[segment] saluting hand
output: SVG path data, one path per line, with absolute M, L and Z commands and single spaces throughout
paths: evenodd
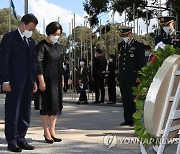
M 6 92 L 10 92 L 11 90 L 11 86 L 9 82 L 7 83 L 3 83 L 2 88 L 3 86 L 3 91 Z

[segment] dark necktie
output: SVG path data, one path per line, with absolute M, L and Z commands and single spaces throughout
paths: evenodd
M 125 45 L 125 49 L 127 49 L 129 45 L 127 42 Z
M 24 35 L 23 40 L 27 48 L 30 46 L 28 45 L 26 37 Z

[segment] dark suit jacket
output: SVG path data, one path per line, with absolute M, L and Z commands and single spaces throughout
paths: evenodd
M 100 55 L 100 56 L 94 58 L 93 61 L 93 72 L 92 76 L 96 79 L 99 79 L 97 78 L 102 79 L 105 77 L 105 76 L 106 75 L 101 72 L 106 71 L 107 60 L 106 59 L 104 56 Z
M 37 75 L 37 62 L 35 44 L 34 40 L 31 38 L 28 39 L 29 45 L 29 50 L 26 49 L 26 46 L 18 30 L 17 30 L 5 34 L 2 40 L 0 47 L 0 53 L 1 57 L 0 62 L 1 66 L 2 78 L 2 82 L 10 81 L 11 86 L 18 88 L 22 88 L 24 86 L 26 79 L 27 75 L 30 75 L 32 85 L 36 81 Z
M 64 79 L 68 80 L 70 76 L 70 73 L 68 69 L 64 69 L 63 67 L 63 73 Z
M 84 67 L 82 73 L 81 72 L 81 67 L 79 67 L 77 71 L 77 80 L 82 80 L 82 84 L 88 85 L 88 68 L 86 67 Z

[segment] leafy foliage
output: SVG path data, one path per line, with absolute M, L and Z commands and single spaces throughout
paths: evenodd
M 153 0 L 149 3 L 146 3 L 149 1 L 145 0 L 85 0 L 84 5 L 84 9 L 91 17 L 92 15 L 91 25 L 93 26 L 98 25 L 99 21 L 98 20 L 98 16 L 102 13 L 106 13 L 111 10 L 115 12 L 117 11 L 120 15 L 126 10 L 127 12 L 127 20 L 132 21 L 133 19 L 133 2 L 135 5 L 135 18 L 141 18 L 145 20 L 146 18 L 146 11 L 148 14 L 148 20 L 153 18 L 157 17 L 159 9 L 157 6 L 158 2 L 157 0 Z M 180 20 L 180 9 L 179 11 L 180 1 L 178 0 L 166 0 L 166 7 L 163 7 L 162 10 L 166 10 L 171 11 L 174 16 L 178 15 L 179 22 Z M 180 29 L 180 23 L 178 26 L 178 29 Z M 148 13 L 147 11 L 148 8 Z
M 159 48 L 155 54 L 153 59 L 149 62 L 148 62 L 146 66 L 143 67 L 140 73 L 141 75 L 140 79 L 139 77 L 140 82 L 138 86 L 139 87 L 133 87 L 133 95 L 137 96 L 136 97 L 133 101 L 137 104 L 136 105 L 137 112 L 134 113 L 133 117 L 135 120 L 134 126 L 135 132 L 140 140 L 142 140 L 142 144 L 143 142 L 145 146 L 151 143 L 152 141 L 152 144 L 156 144 L 158 143 L 155 138 L 154 138 L 149 134 L 148 133 L 144 126 L 143 115 L 144 108 L 144 104 L 148 90 L 152 81 L 158 70 L 161 66 L 163 62 L 168 56 L 173 55 L 175 54 L 180 55 L 180 48 L 173 48 L 172 46 L 168 45 L 166 45 L 164 50 L 160 48 Z

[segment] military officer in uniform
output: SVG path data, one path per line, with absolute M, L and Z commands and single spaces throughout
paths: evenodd
M 177 48 L 175 47 L 180 48 L 180 31 L 177 31 L 174 39 L 174 47 Z
M 161 27 L 163 30 L 163 32 L 155 38 L 155 47 L 159 42 L 163 42 L 165 45 L 169 44 L 173 46 L 173 47 L 180 47 L 179 45 L 177 46 L 177 43 L 175 39 L 176 33 L 174 26 L 175 28 L 175 24 L 176 18 L 171 16 L 165 16 L 163 17 L 159 17 L 158 20 L 159 18 L 159 23 Z
M 133 38 L 132 31 L 132 27 L 121 27 L 120 30 L 120 34 L 123 39 L 118 45 L 119 59 L 119 84 L 121 92 L 122 100 L 124 111 L 124 117 L 125 121 L 119 125 L 122 125 L 120 126 L 128 125 L 132 126 L 133 124 L 133 114 L 136 110 L 134 99 L 132 87 L 137 85 L 136 81 L 138 76 L 138 72 L 145 64 L 146 63 L 145 58 L 145 52 L 144 45 Z

